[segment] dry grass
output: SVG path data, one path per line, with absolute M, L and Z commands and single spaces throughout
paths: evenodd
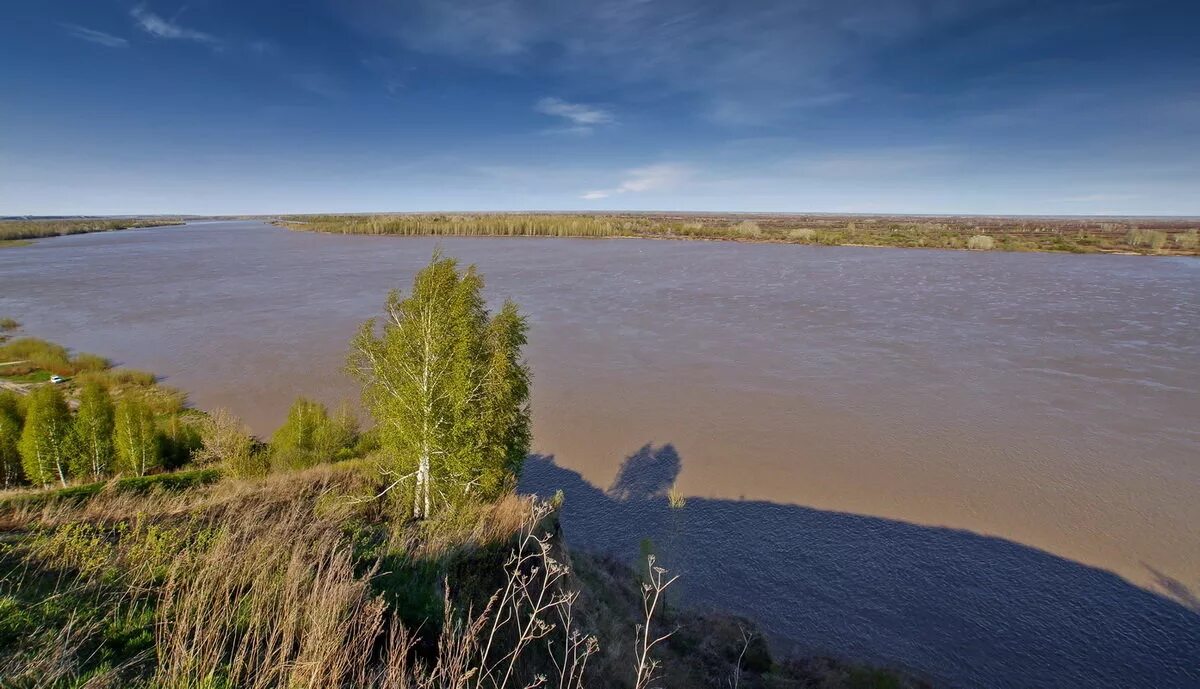
M 496 213 L 463 215 L 441 214 L 288 216 L 278 222 L 295 230 L 339 233 L 414 236 L 640 237 L 664 239 L 688 239 L 921 248 L 967 249 L 973 237 L 990 237 L 993 250 L 1085 253 L 1110 252 L 1197 254 L 1200 242 L 1194 242 L 1195 219 L 1142 218 L 1156 228 L 1138 233 L 1135 219 L 1047 218 L 989 216 L 855 216 L 772 214 L 636 213 L 600 214 L 536 214 Z M 976 249 L 983 250 L 978 239 Z
M 94 218 L 90 219 L 56 220 L 14 220 L 0 221 L 0 241 L 11 241 L 33 239 L 55 236 L 117 230 L 182 224 L 182 221 L 175 219 L 141 219 L 137 218 L 111 219 Z
M 19 567 L 9 569 L 0 594 L 26 595 L 44 581 L 58 582 L 38 606 L 59 597 L 88 615 L 57 630 L 52 618 L 28 635 L 29 642 L 0 655 L 5 678 L 52 676 L 65 683 L 108 682 L 165 689 L 192 687 L 352 687 L 356 689 L 535 686 L 538 674 L 556 675 L 547 685 L 578 688 L 598 641 L 578 630 L 571 610 L 579 596 L 546 523 L 554 508 L 515 496 L 458 513 L 440 522 L 415 523 L 391 518 L 386 502 L 362 499 L 380 488 L 364 462 L 330 465 L 253 480 L 235 479 L 177 494 L 127 495 L 103 491 L 83 503 L 53 503 L 7 510 L 3 518 L 10 534 L 27 534 L 5 557 L 19 556 Z M 404 628 L 379 585 L 384 552 L 362 557 L 358 524 L 373 523 L 411 560 L 429 561 L 516 543 L 500 574 L 504 584 L 481 610 L 457 609 L 446 586 L 441 630 L 432 629 L 436 653 L 424 656 L 416 650 L 430 634 Z M 103 619 L 139 619 L 146 614 L 153 625 L 153 667 L 142 656 L 115 666 L 90 667 L 96 650 L 110 643 Z
M 990 250 L 994 248 L 995 244 L 994 240 L 990 237 L 985 235 L 974 235 L 969 238 L 967 244 L 967 248 L 971 250 Z

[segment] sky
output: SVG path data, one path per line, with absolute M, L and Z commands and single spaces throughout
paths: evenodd
M 261 0 L 48 1 L 4 3 L 0 24 L 0 215 L 173 213 L 224 214 L 468 210 L 660 210 L 863 213 L 1200 215 L 1200 3 L 1193 0 L 740 0 L 296 0 L 286 3 Z

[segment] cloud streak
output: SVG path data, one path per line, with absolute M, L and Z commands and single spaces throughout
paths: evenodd
M 158 39 L 191 41 L 207 45 L 216 48 L 221 46 L 222 42 L 215 36 L 207 33 L 182 26 L 175 22 L 164 18 L 148 10 L 143 6 L 137 6 L 130 12 L 137 26 L 148 34 Z
M 63 24 L 62 26 L 73 36 L 85 41 L 112 48 L 127 47 L 129 43 L 127 39 L 110 34 L 74 24 Z
M 608 189 L 593 190 L 582 194 L 580 198 L 587 200 L 597 200 L 628 193 L 639 193 L 664 189 L 676 186 L 684 180 L 690 174 L 690 170 L 683 165 L 671 163 L 663 163 L 628 170 L 624 179 L 618 186 Z
M 557 97 L 544 97 L 535 104 L 535 111 L 543 114 L 565 119 L 578 127 L 584 127 L 589 129 L 597 125 L 609 124 L 615 121 L 613 114 L 608 110 L 595 106 L 569 102 Z
M 998 6 L 1017 4 L 1021 0 L 865 0 L 855 3 L 827 0 L 781 3 L 774 0 L 745 0 L 736 4 L 714 0 L 456 0 L 414 0 L 402 3 L 365 0 L 346 8 L 359 27 L 397 39 L 412 51 L 452 57 L 506 73 L 537 69 L 568 77 L 600 78 L 611 84 L 636 87 L 667 96 L 694 95 L 708 119 L 729 124 L 767 123 L 786 113 L 835 105 L 862 95 L 848 77 L 866 73 L 874 57 L 970 17 L 984 16 Z

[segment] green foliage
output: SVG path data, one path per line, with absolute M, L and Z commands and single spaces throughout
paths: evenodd
M 8 317 L 0 318 L 0 332 L 10 332 L 20 328 L 21 324 L 13 318 Z
M 23 417 L 20 402 L 16 394 L 9 391 L 0 391 L 0 488 L 12 488 L 24 482 L 24 474 L 21 460 L 20 445 Z
M 514 482 L 529 443 L 528 370 L 520 358 L 520 348 L 525 342 L 526 323 L 510 301 L 489 321 L 482 294 L 483 280 L 472 266 L 460 273 L 456 261 L 435 254 L 432 263 L 416 275 L 410 297 L 404 298 L 395 290 L 388 296 L 381 336 L 376 334 L 374 319 L 365 323 L 353 341 L 347 368 L 363 382 L 363 400 L 376 420 L 382 447 L 390 456 L 397 481 L 413 480 L 412 515 L 419 518 L 430 517 L 436 499 L 440 506 L 470 496 L 481 499 L 493 498 Z
M 119 219 L 115 220 L 95 219 L 82 219 L 80 220 L 22 220 L 0 221 L 0 241 L 31 239 L 55 236 L 117 230 L 122 229 L 182 224 L 179 219 Z
M 25 421 L 19 445 L 25 477 L 34 484 L 45 487 L 56 481 L 65 487 L 69 473 L 68 461 L 69 457 L 68 441 L 71 425 L 69 409 L 61 392 L 55 386 L 43 385 L 34 389 L 28 399 Z
M 196 464 L 222 466 L 233 476 L 239 478 L 248 478 L 265 475 L 269 468 L 267 454 L 257 449 L 255 440 L 245 425 L 240 420 L 225 409 L 216 409 L 205 418 L 200 429 L 201 448 L 192 455 Z
M 973 250 L 990 250 L 994 248 L 995 244 L 994 240 L 990 237 L 985 235 L 974 235 L 968 239 L 967 248 Z
M 118 471 L 126 475 L 143 476 L 161 466 L 161 446 L 154 414 L 144 400 L 136 396 L 125 396 L 116 404 L 115 417 L 115 441 Z
M 17 361 L 27 362 L 24 371 L 43 369 L 61 375 L 71 375 L 74 371 L 67 349 L 56 344 L 35 338 L 21 337 L 0 345 L 0 362 Z M 21 367 L 8 367 L 8 371 L 12 373 L 21 372 Z
M 1185 232 L 1175 235 L 1174 240 L 1176 244 L 1180 249 L 1187 250 L 1195 250 L 1200 247 L 1200 232 L 1196 229 L 1192 229 Z
M 161 442 L 163 468 L 169 470 L 177 469 L 187 463 L 202 446 L 200 427 L 200 420 L 193 413 L 169 413 L 158 418 L 159 437 Z
M 156 376 L 152 373 L 135 369 L 123 369 L 114 370 L 110 372 L 108 377 L 111 382 L 121 385 L 141 386 L 145 387 L 154 385 L 157 380 Z
M 493 213 L 489 214 L 326 215 L 286 217 L 281 223 L 294 230 L 340 233 L 421 236 L 654 237 L 783 242 L 828 245 L 853 245 L 966 249 L 974 236 L 991 237 L 996 249 L 1008 251 L 1059 251 L 1077 253 L 1136 250 L 1149 253 L 1169 249 L 1194 255 L 1200 248 L 1196 235 L 1180 231 L 1169 237 L 1166 230 L 1140 231 L 1136 243 L 1127 240 L 1127 231 L 1137 229 L 1124 222 L 1097 223 L 1090 219 L 985 217 L 962 218 L 890 216 L 758 215 L 751 216 L 693 214 L 685 216 L 638 213 L 619 213 L 598 215 Z M 1163 221 L 1172 230 L 1192 230 L 1176 221 Z
M 96 497 L 110 487 L 116 493 L 144 494 L 154 491 L 165 491 L 178 492 L 214 483 L 220 479 L 221 471 L 211 468 L 141 476 L 124 477 L 110 483 L 98 482 L 45 491 L 19 493 L 0 500 L 0 508 L 7 509 L 21 507 L 36 508 L 55 503 L 81 503 Z
M 284 425 L 277 430 L 271 441 L 272 462 L 277 467 L 296 469 L 312 466 L 318 463 L 347 458 L 351 455 L 358 438 L 357 422 L 348 408 L 343 407 L 332 417 L 324 405 L 300 396 L 293 404 Z
M 1133 247 L 1146 247 L 1157 252 L 1165 246 L 1167 239 L 1167 233 L 1156 230 L 1133 228 L 1126 235 L 1126 242 Z
M 72 464 L 73 474 L 94 481 L 102 480 L 111 473 L 115 454 L 113 438 L 114 430 L 114 406 L 108 391 L 97 382 L 87 382 L 79 394 L 79 406 L 75 415 L 73 427 L 73 460 Z
M 104 357 L 98 355 L 86 353 L 80 353 L 74 357 L 71 363 L 75 373 L 104 371 L 111 367 L 111 362 Z

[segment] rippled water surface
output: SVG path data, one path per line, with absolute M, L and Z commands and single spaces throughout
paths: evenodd
M 353 328 L 380 310 L 387 288 L 406 287 L 437 246 L 484 271 L 491 298 L 513 297 L 530 316 L 536 449 L 523 481 L 530 490 L 565 489 L 568 539 L 632 559 L 644 538 L 683 576 L 682 595 L 693 604 L 728 608 L 760 619 L 783 649 L 823 650 L 901 664 L 960 686 L 1200 687 L 1200 260 L 925 251 L 631 240 L 415 239 L 313 235 L 241 221 L 57 238 L 0 252 L 0 316 L 17 317 L 34 334 L 162 373 L 201 407 L 227 406 L 267 435 L 301 392 L 335 402 L 356 393 L 339 369 Z M 672 484 L 690 499 L 682 511 L 668 511 L 663 495 Z

